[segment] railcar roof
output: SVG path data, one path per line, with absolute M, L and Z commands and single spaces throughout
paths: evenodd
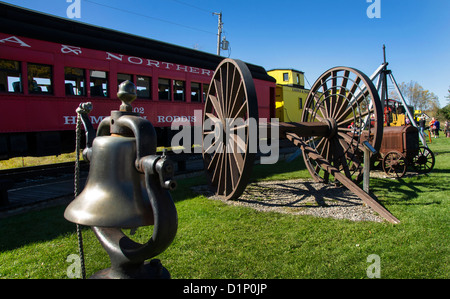
M 81 22 L 67 19 L 5 3 L 0 2 L 0 27 L 2 32 L 32 38 L 53 42 L 118 53 L 187 65 L 195 66 L 214 70 L 224 57 L 143 37 Z M 268 75 L 263 67 L 247 63 L 248 66 L 254 78 L 274 82 L 274 79 Z

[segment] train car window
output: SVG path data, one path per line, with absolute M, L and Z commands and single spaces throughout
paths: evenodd
M 66 96 L 84 96 L 86 95 L 85 84 L 85 71 L 84 69 L 69 67 L 65 67 L 65 92 Z
M 137 90 L 137 97 L 143 99 L 151 99 L 151 77 L 141 76 L 137 76 L 137 80 L 136 84 Z
M 20 62 L 16 61 L 0 59 L 0 92 L 22 93 L 21 72 Z
M 206 102 L 206 96 L 208 92 L 209 88 L 209 84 L 203 84 L 203 102 Z
M 158 81 L 158 88 L 159 100 L 171 100 L 171 94 L 170 79 L 159 78 Z
M 287 81 L 285 82 L 289 81 L 289 73 L 283 73 L 283 81 Z
M 29 93 L 34 94 L 53 94 L 52 77 L 52 67 L 48 65 L 44 65 L 38 64 L 28 63 L 28 75 Z
M 118 73 L 117 76 L 117 85 L 119 85 L 123 82 L 127 80 L 131 81 L 132 82 L 133 82 L 132 75 L 130 74 L 122 74 Z
M 202 96 L 201 83 L 191 82 L 191 102 L 201 102 L 202 98 Z
M 174 99 L 176 101 L 185 101 L 185 81 L 177 80 L 173 80 Z
M 92 70 L 90 72 L 90 84 L 91 96 L 94 97 L 107 97 L 108 95 L 108 73 L 104 71 L 100 71 Z

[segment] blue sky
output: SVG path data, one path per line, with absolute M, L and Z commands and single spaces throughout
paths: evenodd
M 388 64 L 398 83 L 414 80 L 438 96 L 442 107 L 448 103 L 445 97 L 450 86 L 450 0 L 379 0 L 381 17 L 369 19 L 366 12 L 371 0 L 281 0 L 274 1 L 258 0 L 143 0 L 139 1 L 107 0 L 81 0 L 81 18 L 76 20 L 170 43 L 211 53 L 216 53 L 217 16 L 213 16 L 212 12 L 223 12 L 224 35 L 230 43 L 231 53 L 223 50 L 222 55 L 260 65 L 267 69 L 280 68 L 292 68 L 304 71 L 307 79 L 312 84 L 327 69 L 339 65 L 357 68 L 369 75 L 382 63 L 382 45 L 386 43 Z M 5 2 L 66 18 L 66 11 L 70 0 L 13 0 Z

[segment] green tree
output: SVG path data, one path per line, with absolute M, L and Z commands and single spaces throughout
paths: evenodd
M 450 120 L 450 104 L 447 105 L 441 109 L 438 110 L 436 114 L 436 116 L 440 121 L 449 120 Z
M 402 82 L 399 86 L 400 91 L 405 98 L 409 100 L 409 105 L 415 106 L 415 109 L 425 111 L 436 111 L 440 107 L 438 97 L 434 93 L 424 89 L 421 85 L 414 81 L 410 81 L 409 83 Z M 399 99 L 396 93 L 391 92 L 391 97 L 395 99 Z

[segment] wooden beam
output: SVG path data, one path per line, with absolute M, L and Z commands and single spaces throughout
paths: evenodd
M 338 169 L 331 165 L 331 163 L 320 155 L 312 148 L 305 143 L 299 136 L 293 133 L 286 133 L 286 138 L 293 142 L 297 146 L 298 146 L 312 159 L 319 163 L 322 168 L 330 174 L 332 175 L 351 191 L 361 199 L 365 203 L 389 222 L 396 224 L 401 222 L 394 216 L 377 201 L 374 199 L 367 193 L 363 190 L 349 178 L 340 172 Z

